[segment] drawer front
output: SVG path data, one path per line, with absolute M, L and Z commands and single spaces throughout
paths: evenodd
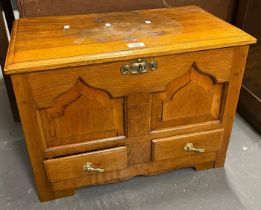
M 164 160 L 168 159 L 179 158 L 186 156 L 196 155 L 200 155 L 204 153 L 215 152 L 219 150 L 222 139 L 223 133 L 223 129 L 217 129 L 219 130 L 207 131 L 201 132 L 188 134 L 165 138 L 157 139 L 152 140 L 152 157 L 154 161 Z M 190 152 L 189 147 L 193 145 L 193 147 Z M 188 147 L 185 149 L 186 144 Z M 205 149 L 203 150 L 199 150 L 197 149 Z
M 65 157 L 54 159 L 44 161 L 45 166 L 48 179 L 51 182 L 57 182 L 69 179 L 79 178 L 88 176 L 93 177 L 97 176 L 97 174 L 102 174 L 118 170 L 125 169 L 127 166 L 127 147 L 119 147 L 103 150 Z

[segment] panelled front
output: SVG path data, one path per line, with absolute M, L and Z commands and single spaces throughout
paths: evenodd
M 134 108 L 128 111 L 128 97 L 132 96 L 132 107 L 141 106 L 138 100 L 134 100 L 135 95 L 148 95 L 148 104 L 151 108 L 150 116 L 147 116 L 150 121 L 145 129 L 144 134 L 154 130 L 158 130 L 166 128 L 199 123 L 201 122 L 222 120 L 222 108 L 225 97 L 226 88 L 229 81 L 234 51 L 232 47 L 221 49 L 151 58 L 145 58 L 149 61 L 156 61 L 158 65 L 157 70 L 137 75 L 129 74 L 123 75 L 120 70 L 123 65 L 133 62 L 133 60 L 95 65 L 61 69 L 28 74 L 28 79 L 36 107 L 45 145 L 48 148 L 85 142 L 94 142 L 108 139 L 112 141 L 120 136 L 136 136 L 129 131 L 134 128 L 128 120 L 128 116 L 138 116 L 140 110 Z
M 45 151 L 45 156 L 49 159 L 44 161 L 45 169 L 49 180 L 54 187 L 59 182 L 71 182 L 72 187 L 77 185 L 72 181 L 76 179 L 83 182 L 95 184 L 105 177 L 109 180 L 117 174 L 126 177 L 125 171 L 141 164 L 155 164 L 163 161 L 189 159 L 191 166 L 201 159 L 191 158 L 197 155 L 202 158 L 209 154 L 208 162 L 214 161 L 222 140 L 223 130 L 210 130 L 207 125 L 193 131 L 182 131 L 184 126 L 196 127 L 201 123 L 210 122 L 217 123 L 211 129 L 222 128 L 222 115 L 224 103 L 226 99 L 226 90 L 229 84 L 235 48 L 220 49 L 147 58 L 141 58 L 149 62 L 157 62 L 156 69 L 142 73 L 122 72 L 122 67 L 139 61 L 138 59 L 53 70 L 28 74 L 27 77 L 42 134 Z M 184 151 L 184 143 L 192 143 L 192 146 L 205 148 L 204 154 Z M 97 168 L 106 170 L 101 173 L 84 171 L 84 165 L 90 164 Z M 163 130 L 179 129 L 181 135 L 174 135 Z M 159 138 L 155 137 L 154 132 L 161 132 Z

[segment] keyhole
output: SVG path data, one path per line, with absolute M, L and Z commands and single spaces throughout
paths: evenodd
M 138 67 L 141 72 L 143 69 L 143 68 L 142 64 L 139 64 L 139 67 Z

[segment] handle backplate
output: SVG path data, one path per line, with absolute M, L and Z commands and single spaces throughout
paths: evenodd
M 194 148 L 194 147 L 193 143 L 187 143 L 184 147 L 184 149 L 185 151 L 194 152 L 204 153 L 205 151 L 205 149 L 198 148 Z
M 85 164 L 84 163 L 83 169 L 84 171 L 89 172 L 96 172 L 101 173 L 105 171 L 104 169 L 100 168 L 94 168 L 92 163 L 88 162 Z

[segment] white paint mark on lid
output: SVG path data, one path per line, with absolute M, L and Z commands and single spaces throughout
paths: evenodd
M 105 23 L 105 26 L 110 27 L 113 25 L 110 23 Z
M 70 27 L 70 25 L 64 25 L 64 29 L 69 29 Z
M 142 42 L 138 42 L 134 43 L 129 43 L 127 44 L 129 48 L 134 48 L 143 47 L 146 45 Z
M 148 20 L 146 20 L 145 23 L 147 24 L 151 24 L 152 22 Z
M 247 151 L 248 149 L 248 147 L 244 146 L 243 147 L 243 151 Z

